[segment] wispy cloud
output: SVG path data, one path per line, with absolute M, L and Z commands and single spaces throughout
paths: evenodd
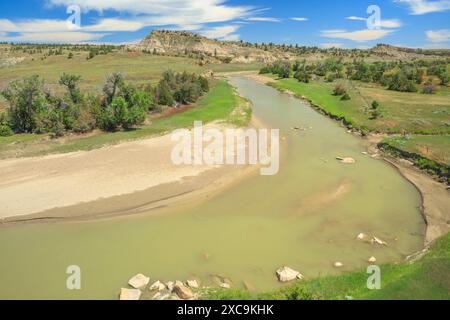
M 21 33 L 17 35 L 9 36 L 0 32 L 0 41 L 17 42 L 34 42 L 57 43 L 78 43 L 98 40 L 102 38 L 108 34 L 89 33 L 81 32 L 47 32 Z
M 49 41 L 53 42 L 68 41 L 90 41 L 101 38 L 113 32 L 132 32 L 140 30 L 146 27 L 163 27 L 175 30 L 202 31 L 206 34 L 212 30 L 224 30 L 230 27 L 226 25 L 211 29 L 207 26 L 213 23 L 217 24 L 240 20 L 263 21 L 278 22 L 275 18 L 257 17 L 264 9 L 250 6 L 232 5 L 226 0 L 145 0 L 46 0 L 47 7 L 64 6 L 73 4 L 79 5 L 84 12 L 95 11 L 99 13 L 99 18 L 86 25 L 82 25 L 76 32 L 68 30 L 66 20 L 37 19 L 19 20 L 13 21 L 5 19 L 0 19 L 0 30 L 4 41 L 22 41 L 45 42 Z M 101 17 L 106 10 L 110 14 L 116 12 L 115 16 L 105 18 Z M 233 34 L 226 37 L 236 39 L 239 35 Z M 19 33 L 12 36 L 7 33 Z M 53 38 L 49 34 L 58 35 Z M 33 32 L 35 37 L 29 36 Z
M 434 12 L 440 12 L 450 10 L 450 0 L 394 0 L 394 2 L 403 3 L 409 6 L 410 13 L 414 15 L 421 15 Z
M 310 19 L 303 17 L 291 17 L 293 18 L 289 18 L 289 20 L 296 21 L 307 21 Z
M 221 40 L 234 41 L 239 40 L 239 34 L 236 33 L 240 27 L 239 25 L 230 25 L 226 26 L 222 26 L 206 29 L 200 31 L 200 34 L 208 38 L 217 39 Z
M 400 20 L 396 19 L 391 19 L 387 20 L 381 20 L 380 25 L 380 27 L 385 28 L 399 28 L 402 26 L 402 22 Z M 367 18 L 354 16 L 350 16 L 345 18 L 348 20 L 363 21 L 367 21 Z
M 441 30 L 435 30 L 437 31 L 430 30 L 426 32 L 427 40 L 433 43 L 442 43 L 449 42 L 450 40 L 450 29 L 443 29 Z
M 393 30 L 384 30 L 382 29 L 378 30 L 374 30 L 366 29 L 364 30 L 351 31 L 341 30 L 325 30 L 321 32 L 321 36 L 326 38 L 330 38 L 343 39 L 359 42 L 363 42 L 377 40 L 382 38 L 394 32 Z
M 245 19 L 249 21 L 264 22 L 273 22 L 277 23 L 281 22 L 281 19 L 277 18 L 269 17 L 252 17 Z

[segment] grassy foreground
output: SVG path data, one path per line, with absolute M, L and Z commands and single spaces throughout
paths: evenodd
M 292 285 L 277 291 L 268 293 L 253 294 L 245 291 L 235 290 L 219 290 L 208 294 L 204 299 L 222 300 L 245 299 L 294 300 L 343 300 L 347 299 L 368 300 L 374 299 L 379 300 L 412 300 L 416 299 L 439 300 L 450 300 L 450 279 L 447 274 L 450 269 L 450 234 L 436 241 L 427 253 L 421 258 L 413 262 L 406 262 L 399 264 L 387 264 L 381 265 L 381 290 L 369 290 L 366 285 L 369 275 L 366 270 L 335 276 L 329 276 L 309 280 L 299 281 Z
M 108 145 L 116 144 L 124 141 L 165 134 L 178 128 L 187 128 L 193 126 L 194 121 L 202 121 L 206 123 L 218 120 L 224 120 L 232 124 L 241 125 L 247 124 L 250 119 L 251 110 L 247 103 L 235 94 L 234 89 L 225 81 L 219 81 L 212 85 L 211 90 L 199 101 L 197 106 L 184 112 L 165 118 L 157 119 L 151 124 L 137 129 L 110 133 L 99 132 L 89 136 L 76 136 L 72 138 L 50 139 L 48 135 L 21 134 L 8 137 L 0 137 L 0 158 L 35 156 L 57 153 L 65 153 L 93 149 Z

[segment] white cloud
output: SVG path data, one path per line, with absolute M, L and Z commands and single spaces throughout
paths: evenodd
M 366 18 L 354 16 L 348 16 L 350 17 L 346 17 L 346 19 L 350 20 L 365 21 L 368 19 Z
M 249 21 L 266 22 L 281 22 L 281 20 L 277 18 L 269 17 L 252 17 L 245 19 Z
M 221 40 L 234 41 L 239 40 L 239 35 L 235 33 L 241 27 L 237 25 L 230 25 L 228 26 L 221 26 L 208 29 L 200 30 L 200 34 L 208 38 L 217 39 Z
M 381 22 L 380 26 L 386 28 L 399 28 L 403 25 L 402 24 L 399 20 L 395 19 L 391 19 L 393 20 L 381 20 Z
M 392 30 L 374 30 L 367 29 L 363 30 L 354 31 L 336 30 L 325 30 L 321 32 L 321 36 L 327 38 L 345 39 L 354 41 L 358 42 L 362 42 L 376 40 L 380 39 L 392 33 Z
M 402 25 L 401 21 L 400 21 L 397 19 L 392 19 L 388 20 L 381 20 L 380 25 L 380 27 L 385 28 L 400 28 Z M 348 20 L 365 21 L 367 21 L 367 18 L 360 17 L 354 16 L 350 16 L 345 18 Z
M 220 23 L 239 20 L 244 21 L 250 18 L 254 21 L 269 21 L 276 22 L 280 20 L 273 18 L 264 18 L 256 16 L 266 9 L 258 9 L 249 6 L 227 5 L 228 0 L 45 0 L 48 6 L 67 6 L 73 4 L 78 5 L 82 8 L 83 12 L 96 11 L 101 15 L 106 10 L 118 12 L 116 17 L 101 18 L 86 25 L 82 15 L 82 25 L 77 34 L 68 35 L 66 39 L 71 39 L 75 42 L 82 38 L 86 41 L 103 38 L 101 32 L 132 32 L 140 30 L 146 27 L 163 27 L 174 30 L 200 31 L 204 29 L 204 34 L 216 29 L 220 30 L 221 26 L 208 30 L 207 25 L 211 23 Z M 0 18 L 0 32 L 5 33 L 14 32 L 20 35 L 10 37 L 3 35 L 10 41 L 24 41 L 29 38 L 28 33 L 41 33 L 35 37 L 36 41 L 47 41 L 49 33 L 59 35 L 73 33 L 68 29 L 66 20 L 34 19 L 15 21 Z M 238 39 L 239 35 L 231 34 L 223 37 L 229 39 Z
M 440 30 L 435 30 L 437 31 L 430 30 L 426 32 L 427 40 L 433 43 L 444 43 L 450 41 L 450 29 L 444 29 Z
M 326 43 L 321 43 L 321 47 L 326 49 L 333 48 L 341 48 L 343 47 L 343 43 L 337 42 L 324 42 Z
M 440 12 L 450 10 L 450 0 L 394 0 L 395 2 L 400 3 L 404 3 L 409 6 L 410 13 L 414 15 L 421 15 L 434 12 Z
M 64 32 L 30 33 L 26 33 L 22 33 L 18 35 L 12 36 L 0 35 L 0 41 L 17 42 L 27 42 L 34 43 L 38 42 L 53 43 L 77 43 L 89 41 L 94 41 L 100 39 L 107 34 L 90 33 L 80 32 Z
M 174 25 L 178 26 L 191 25 L 194 20 L 196 24 L 201 24 L 217 22 L 224 22 L 239 19 L 247 18 L 259 11 L 254 8 L 247 6 L 234 6 L 226 4 L 227 0 L 47 0 L 48 4 L 56 6 L 67 6 L 71 4 L 79 5 L 84 12 L 93 11 L 97 11 L 101 13 L 107 10 L 130 14 L 135 16 L 147 26 L 161 26 Z
M 290 18 L 290 20 L 295 21 L 307 21 L 310 19 L 303 17 L 292 17 L 294 18 Z

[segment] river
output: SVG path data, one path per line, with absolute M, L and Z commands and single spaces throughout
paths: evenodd
M 321 115 L 302 102 L 262 84 L 242 78 L 230 78 L 231 83 L 237 87 L 239 94 L 253 101 L 254 115 L 270 128 L 280 128 L 282 156 L 279 173 L 274 176 L 254 175 L 216 195 L 207 201 L 194 207 L 168 208 L 144 215 L 86 222 L 58 224 L 27 224 L 0 228 L 0 299 L 116 299 L 121 287 L 126 286 L 127 280 L 138 272 L 151 276 L 151 281 L 185 280 L 194 276 L 209 285 L 211 274 L 219 274 L 231 279 L 237 287 L 242 287 L 244 280 L 260 291 L 276 289 L 280 286 L 275 276 L 275 270 L 281 266 L 286 265 L 298 270 L 308 278 L 365 268 L 370 257 L 375 256 L 379 263 L 401 261 L 408 255 L 422 248 L 425 226 L 420 210 L 420 196 L 417 190 L 393 168 L 384 162 L 362 154 L 365 150 L 362 142 L 333 121 Z M 66 268 L 70 265 L 79 265 L 82 272 L 82 289 L 77 291 L 66 290 Z M 360 232 L 376 236 L 388 242 L 389 246 L 374 246 L 355 239 Z M 336 156 L 353 157 L 357 162 L 352 165 L 344 165 L 335 160 Z M 345 265 L 339 270 L 332 265 L 338 260 Z M 291 129 L 295 126 L 307 128 L 303 131 Z

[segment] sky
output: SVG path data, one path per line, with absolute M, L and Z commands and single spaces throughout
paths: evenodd
M 262 43 L 293 44 L 304 46 L 355 48 L 368 48 L 380 43 L 407 47 L 438 48 L 450 48 L 450 0 L 257 0 L 16 0 L 0 2 L 0 42 L 73 43 L 104 43 L 125 44 L 138 42 L 152 30 L 157 29 L 184 30 L 194 32 L 212 38 L 224 40 L 239 40 Z

